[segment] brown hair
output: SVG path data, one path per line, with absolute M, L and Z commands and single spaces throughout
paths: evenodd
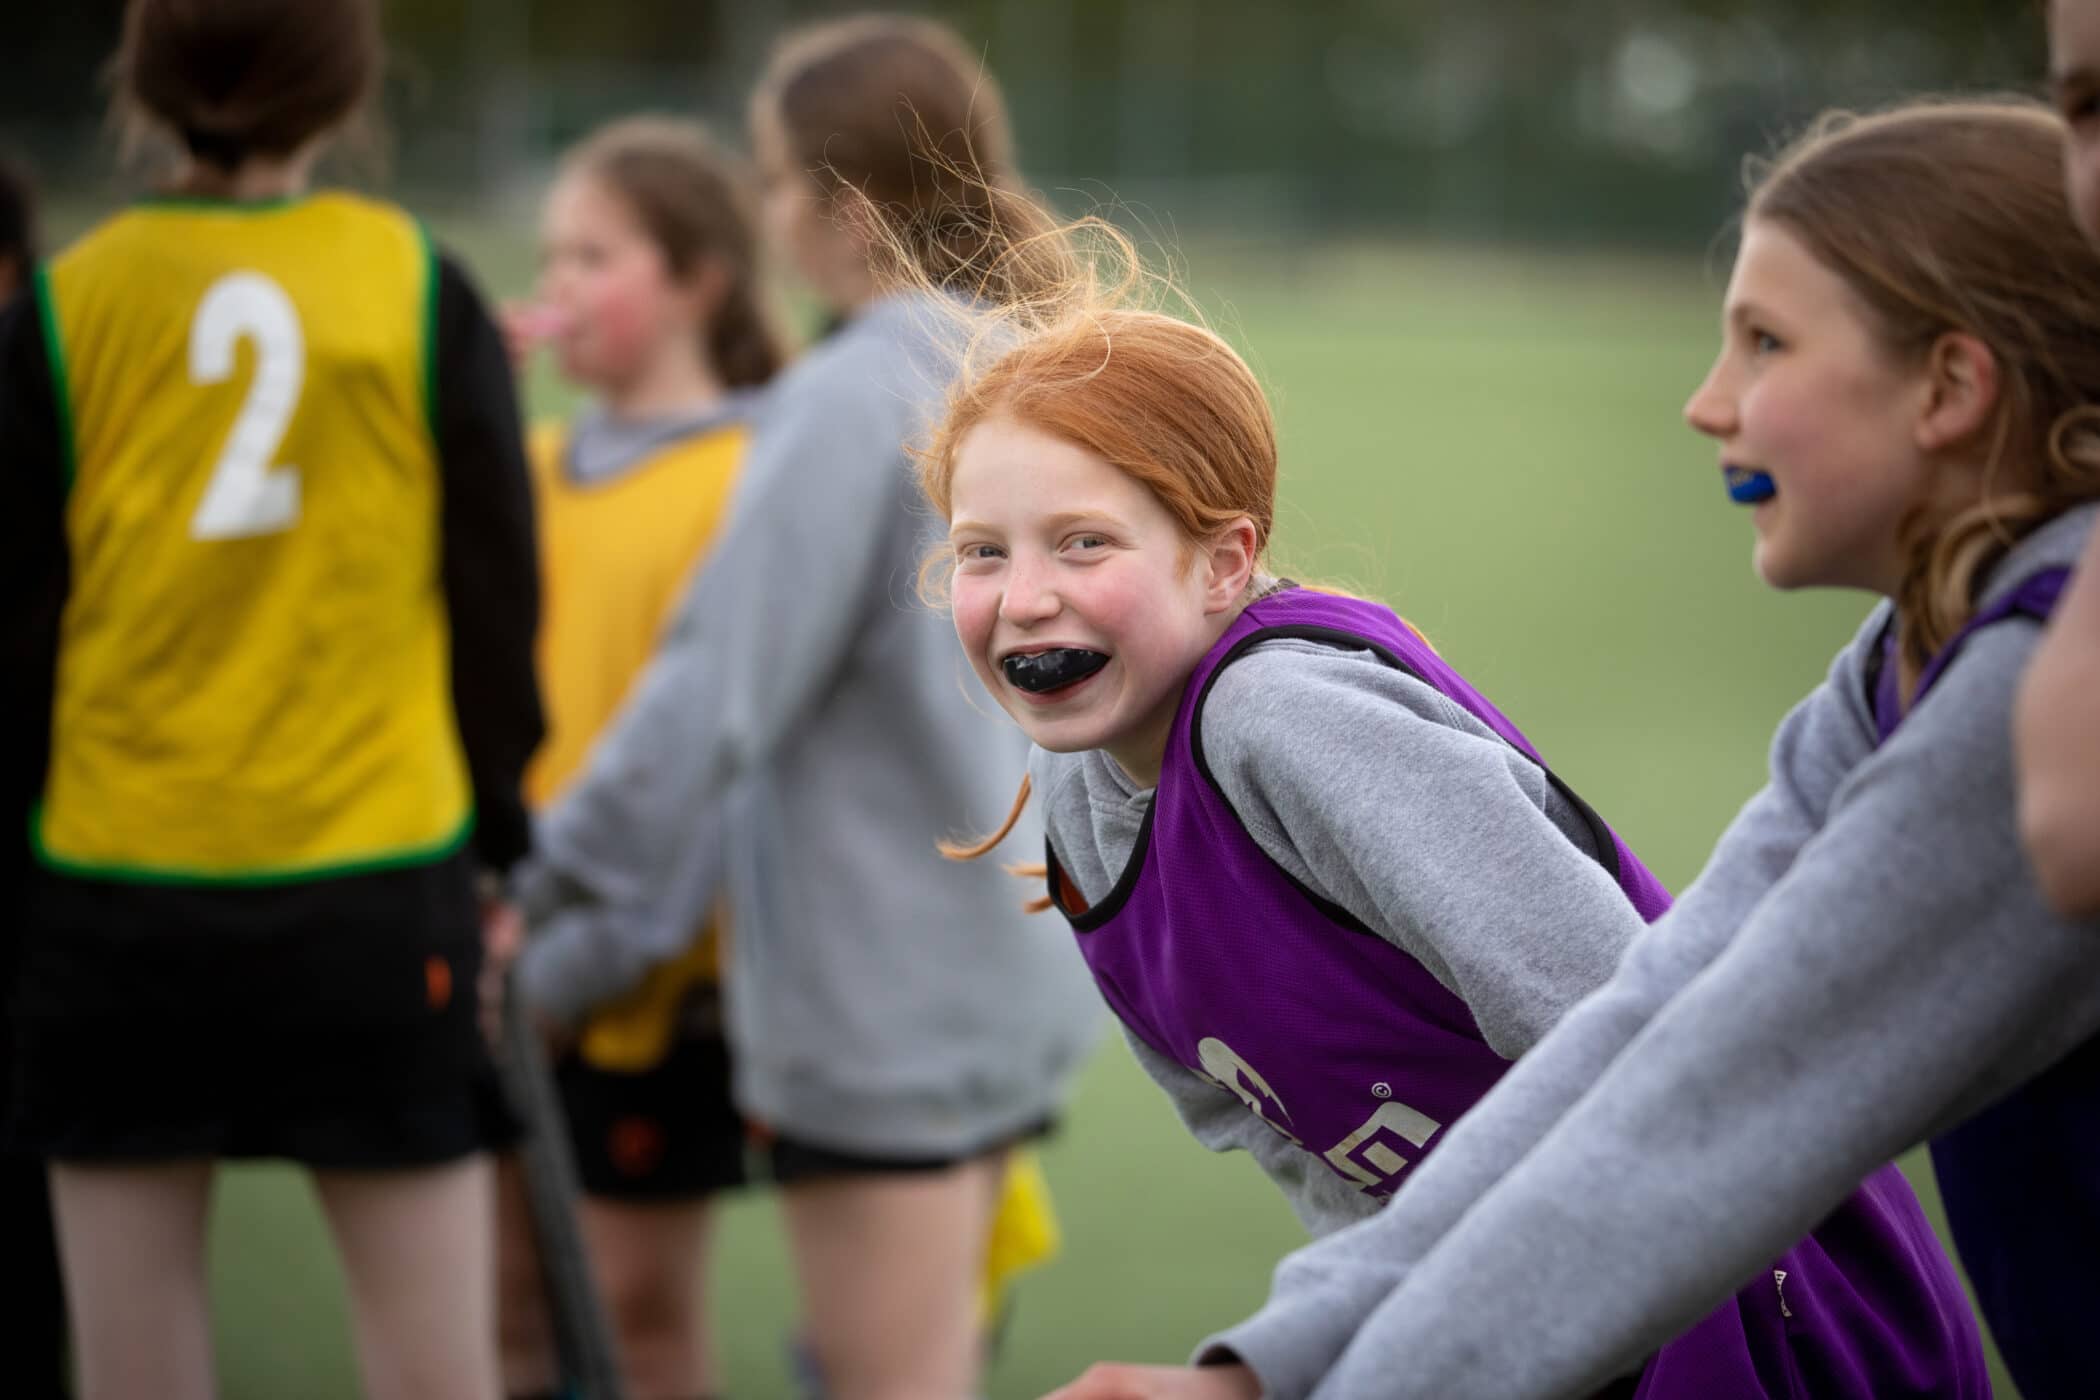
M 14 263 L 13 271 L 22 279 L 26 279 L 39 254 L 36 213 L 36 190 L 27 168 L 0 154 L 0 259 Z
M 1829 115 L 1768 164 L 1751 168 L 1746 217 L 1780 224 L 1849 285 L 1869 310 L 1879 341 L 1895 356 L 1918 361 L 1948 332 L 1972 335 L 1990 350 L 2000 373 L 1978 497 L 1949 514 L 1906 522 L 1907 569 L 1897 594 L 1902 659 L 1914 674 L 1972 617 L 1985 573 L 2021 538 L 2068 508 L 2100 497 L 2100 256 L 2076 229 L 2063 187 L 2061 124 L 2038 102 L 2009 98 L 1911 103 L 1870 116 Z
M 722 295 L 710 313 L 705 348 L 710 364 L 730 386 L 757 386 L 770 380 L 785 362 L 784 348 L 761 295 L 756 220 L 745 172 L 697 123 L 665 117 L 638 117 L 609 124 L 586 139 L 565 157 L 564 167 L 597 180 L 631 207 L 675 278 L 690 278 L 711 262 L 726 274 Z
M 1034 295 L 1056 282 L 1064 269 L 1015 250 L 1050 253 L 1053 246 L 1036 241 L 1051 223 L 1018 188 L 1011 129 L 999 85 L 953 30 L 927 19 L 877 13 L 822 23 L 789 34 L 777 45 L 751 99 L 751 125 L 777 131 L 793 164 L 807 172 L 837 218 L 852 219 L 868 207 L 887 232 L 873 244 L 886 280 L 923 280 L 938 288 L 960 288 L 1002 301 Z
M 347 125 L 363 110 L 377 85 L 384 52 L 375 0 L 133 0 L 126 11 L 121 44 L 112 66 L 119 115 L 134 132 L 145 122 L 166 127 L 200 163 L 230 172 L 252 156 L 282 157 L 299 150 L 316 137 Z

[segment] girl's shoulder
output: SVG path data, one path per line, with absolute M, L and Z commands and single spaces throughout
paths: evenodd
M 1491 729 L 1421 677 L 1395 666 L 1369 648 L 1293 636 L 1260 640 L 1216 674 L 1193 721 L 1198 743 L 1214 766 L 1240 760 L 1261 764 L 1294 752 L 1307 740 L 1323 735 L 1365 743 L 1367 723 L 1382 745 L 1443 741 L 1442 735 L 1420 734 L 1421 726 L 1502 742 Z

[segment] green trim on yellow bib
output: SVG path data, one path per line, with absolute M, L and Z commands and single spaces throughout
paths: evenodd
M 457 829 L 434 842 L 348 861 L 247 872 L 211 872 L 119 864 L 104 864 L 67 858 L 50 852 L 44 842 L 42 825 L 43 803 L 34 804 L 29 819 L 29 839 L 39 863 L 56 874 L 118 883 L 178 887 L 232 887 L 261 888 L 364 875 L 434 864 L 452 857 L 465 847 L 474 832 L 476 813 L 471 807 Z
M 70 494 L 77 470 L 77 457 L 67 370 L 57 315 L 55 298 L 49 280 L 48 265 L 39 264 L 32 273 L 32 288 L 49 365 L 63 455 L 63 488 Z

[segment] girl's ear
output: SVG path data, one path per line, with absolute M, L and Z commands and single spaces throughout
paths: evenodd
M 1979 338 L 1959 331 L 1942 334 L 1929 351 L 1926 367 L 1928 397 L 1915 434 L 1920 449 L 1934 451 L 1956 446 L 1985 428 L 1999 398 L 1999 368 L 1994 354 Z
M 1256 527 L 1250 518 L 1241 516 L 1222 528 L 1213 538 L 1206 555 L 1208 574 L 1205 598 L 1206 612 L 1213 614 L 1225 611 L 1236 605 L 1242 598 L 1256 568 L 1258 552 Z

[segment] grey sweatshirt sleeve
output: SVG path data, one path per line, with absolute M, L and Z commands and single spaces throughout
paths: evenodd
M 2041 1070 L 2100 1026 L 2100 938 L 2047 912 L 2025 869 L 2015 833 L 2009 723 L 2014 684 L 2037 639 L 2036 628 L 2009 624 L 1980 634 L 1891 742 L 1840 776 L 1813 838 L 1800 841 L 1798 822 L 1817 806 L 1812 776 L 1802 812 L 1770 788 L 1732 827 L 1698 886 L 1642 940 L 1613 984 L 1580 1007 L 1462 1123 L 1389 1212 L 1289 1262 L 1265 1323 L 1268 1346 L 1290 1357 L 1273 1395 L 1325 1395 L 1545 1396 L 1581 1392 L 1634 1365 L 1805 1234 L 1872 1169 Z M 1856 661 L 1783 729 L 1774 774 L 1802 771 L 1787 754 L 1839 707 L 1864 731 Z M 1454 1176 L 1485 1192 L 1469 1209 L 1446 1191 Z M 1278 1304 L 1312 1324 L 1285 1343 Z
M 1396 944 L 1465 1001 L 1491 1049 L 1511 1060 L 1524 1053 L 1577 1002 L 1605 982 L 1644 923 L 1604 867 L 1548 811 L 1564 805 L 1537 765 L 1473 721 L 1435 689 L 1366 653 L 1295 641 L 1260 645 L 1222 674 L 1204 707 L 1200 741 L 1221 789 L 1256 844 L 1294 878 Z
M 1769 783 L 1730 824 L 1706 870 L 1663 921 L 1636 940 L 1611 982 L 1577 1007 L 1468 1114 L 1378 1217 L 1293 1254 L 1278 1267 L 1270 1301 L 1257 1315 L 1206 1343 L 1198 1355 L 1206 1361 L 1242 1360 L 1262 1377 L 1266 1395 L 1287 1400 L 1309 1395 L 1373 1311 L 1460 1217 L 1530 1150 L 1674 992 L 1698 974 L 1724 946 L 1735 915 L 1754 904 L 1778 879 L 1820 825 L 1843 775 L 1872 751 L 1872 737 L 1862 705 L 1848 701 L 1862 686 L 1852 646 L 1835 660 L 1828 681 L 1783 719 L 1772 746 Z M 1860 635 L 1878 632 L 1878 612 Z
M 904 413 L 898 396 L 836 383 L 878 372 L 861 346 L 858 353 L 814 358 L 778 387 L 753 437 L 729 520 L 625 705 L 595 747 L 585 773 L 537 826 L 537 858 L 520 887 L 535 934 L 520 959 L 518 977 L 527 1001 L 549 1015 L 570 1020 L 683 948 L 714 897 L 721 873 L 722 799 L 729 784 L 761 763 L 806 715 L 854 642 L 864 610 L 886 596 L 886 562 L 898 549 L 889 524 L 902 519 Z

